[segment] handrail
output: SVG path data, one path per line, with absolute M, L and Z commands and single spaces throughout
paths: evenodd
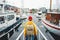
M 22 35 L 24 31 L 24 29 L 17 38 L 16 40 L 20 40 L 19 39 Z
M 40 33 L 44 38 L 46 40 L 48 40 L 38 27 L 37 26 L 37 31 L 38 29 Z
M 38 27 L 37 28 L 37 29 L 41 35 L 42 35 L 45 40 L 48 40 Z M 18 39 L 23 35 L 24 29 L 17 38 L 16 40 L 20 40 Z

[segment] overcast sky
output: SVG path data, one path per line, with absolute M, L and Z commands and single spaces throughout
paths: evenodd
M 22 7 L 27 8 L 38 8 L 45 7 L 49 9 L 50 4 L 49 6 L 50 2 L 49 1 L 51 0 L 6 0 L 8 4 L 16 6 L 22 8 Z M 52 8 L 56 8 L 57 7 L 56 4 L 56 0 L 53 0 L 53 4 Z

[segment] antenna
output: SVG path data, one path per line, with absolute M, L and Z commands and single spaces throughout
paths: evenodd
M 7 0 L 3 0 L 3 4 L 2 13 L 4 13 L 5 1 Z

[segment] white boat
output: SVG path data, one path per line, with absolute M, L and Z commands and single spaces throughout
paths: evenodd
M 39 12 L 36 14 L 37 13 L 33 14 L 37 17 L 35 18 L 41 19 L 42 13 L 43 12 Z
M 42 19 L 42 24 L 51 32 L 57 35 L 60 35 L 60 13 L 56 12 L 51 12 L 44 14 L 47 15 L 43 17 L 45 18 Z
M 51 32 L 55 34 L 60 36 L 60 12 L 59 12 L 55 10 L 53 11 L 51 10 L 52 6 L 52 0 L 50 0 L 50 11 L 43 15 L 44 17 L 42 19 L 42 23 L 44 26 L 46 28 Z
M 16 13 L 12 11 L 5 10 L 4 8 L 6 4 L 4 3 L 6 2 L 2 2 L 0 1 L 1 2 L 0 7 L 0 30 L 2 28 L 3 30 L 6 26 L 7 27 L 15 23 L 16 21 Z M 12 22 L 13 22 L 13 23 L 12 24 Z
M 9 13 L 11 14 L 7 13 L 0 13 L 0 29 L 2 27 L 6 27 L 15 23 L 16 21 L 16 14 L 14 13 Z M 12 24 L 12 22 L 13 22 L 13 23 Z

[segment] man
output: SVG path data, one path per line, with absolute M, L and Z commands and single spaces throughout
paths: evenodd
M 36 37 L 37 33 L 37 31 L 36 26 L 32 20 L 32 17 L 30 15 L 28 18 L 28 22 L 23 26 L 25 26 L 24 29 L 24 35 L 26 39 L 24 40 L 31 40 L 29 39 L 34 40 L 36 40 L 34 38 Z

